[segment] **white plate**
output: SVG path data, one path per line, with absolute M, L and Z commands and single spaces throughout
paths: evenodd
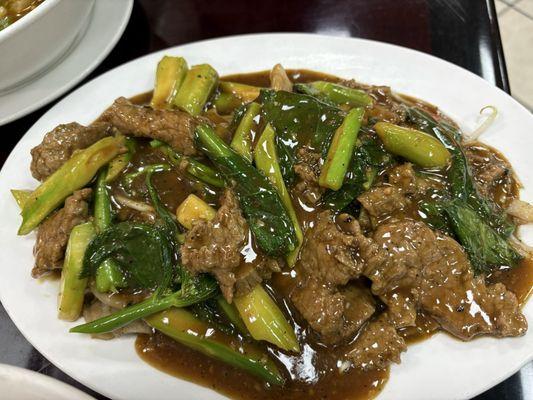
M 397 90 L 432 102 L 469 129 L 476 125 L 478 111 L 488 103 L 497 107 L 501 115 L 483 138 L 487 142 L 502 151 L 512 163 L 525 188 L 523 197 L 533 200 L 533 174 L 531 160 L 533 116 L 509 96 L 477 76 L 449 63 L 415 51 L 372 41 L 301 34 L 264 34 L 241 36 L 205 41 L 177 47 L 145 56 L 110 71 L 80 88 L 56 105 L 35 124 L 16 146 L 0 173 L 0 233 L 3 243 L 0 259 L 0 297 L 9 315 L 28 340 L 48 359 L 71 376 L 95 390 L 115 399 L 219 399 L 223 397 L 210 390 L 162 373 L 141 361 L 135 353 L 132 337 L 103 342 L 81 335 L 67 334 L 68 328 L 74 325 L 56 320 L 57 282 L 38 282 L 30 278 L 34 235 L 17 237 L 16 232 L 20 222 L 18 208 L 8 192 L 12 188 L 34 188 L 36 183 L 29 174 L 29 150 L 41 141 L 44 133 L 61 123 L 72 121 L 89 124 L 118 96 L 131 96 L 152 89 L 156 64 L 164 54 L 182 55 L 192 64 L 209 62 L 222 74 L 264 70 L 279 62 L 289 68 L 308 68 L 370 83 L 390 85 Z M 463 343 L 443 334 L 436 335 L 429 340 L 411 347 L 402 357 L 402 364 L 392 368 L 390 380 L 379 399 L 466 399 L 486 390 L 512 374 L 533 357 L 533 334 L 530 330 L 524 337 L 508 339 L 481 338 L 470 343 Z M 533 321 L 533 305 L 530 301 L 523 310 L 529 321 Z M 531 242 L 533 234 L 524 229 L 523 236 Z
M 1 395 L 3 399 L 30 400 L 48 400 L 52 399 L 57 400 L 94 400 L 94 398 L 67 384 L 42 374 L 29 370 L 4 364 L 0 364 L 0 381 Z
M 111 51 L 122 35 L 130 17 L 133 4 L 133 0 L 96 0 L 93 10 L 87 26 L 63 56 L 41 74 L 15 90 L 0 96 L 0 126 L 24 116 L 57 98 L 83 79 L 96 68 Z

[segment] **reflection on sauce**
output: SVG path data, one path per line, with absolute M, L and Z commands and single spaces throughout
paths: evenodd
M 194 351 L 159 333 L 152 335 L 139 335 L 136 342 L 136 349 L 141 358 L 153 366 L 167 373 L 205 386 L 236 399 L 313 399 L 350 400 L 371 398 L 377 395 L 384 386 L 388 378 L 388 369 L 365 372 L 346 367 L 342 361 L 347 347 L 327 348 L 316 341 L 306 328 L 306 324 L 292 308 L 287 299 L 295 284 L 296 272 L 292 270 L 277 274 L 265 285 L 294 326 L 302 349 L 301 354 L 288 353 L 262 343 L 287 379 L 285 388 L 272 387 L 244 372 Z M 490 283 L 501 282 L 517 295 L 520 305 L 524 303 L 531 291 L 533 280 L 533 260 L 524 260 L 517 268 L 497 270 L 487 278 Z M 198 189 L 190 179 L 175 171 L 155 177 L 154 183 L 165 204 L 172 210 L 190 193 Z M 399 333 L 410 344 L 426 339 L 436 332 L 438 327 L 434 320 L 424 314 L 418 313 L 415 327 L 403 328 Z M 312 227 L 320 208 L 301 198 L 294 189 L 292 193 L 295 209 L 304 231 Z M 268 71 L 256 73 L 228 76 L 222 79 L 260 86 L 269 86 Z M 339 81 L 338 78 L 311 71 L 290 70 L 289 74 L 295 83 L 317 80 Z M 248 268 L 261 261 L 250 233 L 248 243 L 242 251 L 244 261 L 239 273 L 245 273 Z M 518 185 L 512 176 L 510 183 L 503 189 L 503 182 L 496 190 L 502 191 L 498 198 L 501 206 L 518 194 Z M 425 178 L 433 181 L 436 187 L 445 184 L 442 172 L 426 173 Z M 437 113 L 437 109 L 416 99 L 408 98 L 412 102 L 420 105 L 430 112 Z M 136 97 L 134 101 L 138 104 L 147 103 L 151 97 L 151 92 Z M 483 156 L 492 150 L 480 144 L 472 150 Z M 210 204 L 214 204 L 218 192 L 213 192 L 209 196 L 200 192 L 199 196 L 209 200 Z M 405 210 L 407 218 L 422 219 L 414 210 Z M 153 149 L 142 147 L 139 156 L 144 160 Z M 164 162 L 160 155 L 150 155 L 150 162 Z M 129 169 L 134 170 L 142 164 L 134 158 Z M 377 178 L 379 183 L 387 177 L 383 174 Z M 142 178 L 137 188 L 142 195 Z M 113 190 L 120 191 L 125 189 L 116 185 Z M 429 196 L 437 196 L 437 190 Z

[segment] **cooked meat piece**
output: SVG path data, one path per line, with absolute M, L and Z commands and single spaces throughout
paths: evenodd
M 294 166 L 294 170 L 298 178 L 297 182 L 294 187 L 295 194 L 307 205 L 310 206 L 317 204 L 325 191 L 318 183 L 320 172 L 320 161 L 321 157 L 319 153 L 317 153 L 306 147 L 301 147 L 297 153 L 299 162 Z
M 195 155 L 198 153 L 194 146 L 194 130 L 197 123 L 196 119 L 185 112 L 169 110 L 155 110 L 149 107 L 135 105 L 125 98 L 120 97 L 100 116 L 97 122 L 105 122 L 111 124 L 124 134 L 139 137 L 150 138 L 160 140 L 170 145 L 173 149 L 182 154 L 187 155 Z
M 373 224 L 376 225 L 393 216 L 399 213 L 402 213 L 408 209 L 411 204 L 410 199 L 406 197 L 401 189 L 395 186 L 386 185 L 376 186 L 365 192 L 358 197 L 358 200 L 364 208 L 372 220 Z
M 366 370 L 385 368 L 392 362 L 399 363 L 401 353 L 406 351 L 407 347 L 403 338 L 399 336 L 395 328 L 390 323 L 385 314 L 369 322 L 362 330 L 355 341 L 351 346 L 351 350 L 346 353 L 346 357 L 351 361 L 356 368 L 360 368 Z
M 32 161 L 30 167 L 32 175 L 35 179 L 42 181 L 44 180 L 62 166 L 73 154 L 77 150 L 87 148 L 99 140 L 112 134 L 112 130 L 109 124 L 102 123 L 94 124 L 88 127 L 83 126 L 74 122 L 67 124 L 59 125 L 51 131 L 46 134 L 42 142 L 31 150 Z
M 293 85 L 285 70 L 282 65 L 278 63 L 272 69 L 270 73 L 271 88 L 275 90 L 281 90 L 285 91 L 292 92 Z
M 374 303 L 369 293 L 362 289 L 358 290 L 346 285 L 361 274 L 363 266 L 361 254 L 366 254 L 368 246 L 371 246 L 370 240 L 363 236 L 356 220 L 352 217 L 346 214 L 339 216 L 337 225 L 333 216 L 328 210 L 319 214 L 314 227 L 308 231 L 300 253 L 300 259 L 295 268 L 297 273 L 298 283 L 291 294 L 291 299 L 298 310 L 325 343 L 336 344 L 352 337 L 362 323 L 374 313 Z M 357 311 L 352 309 L 357 306 Z
M 137 320 L 123 327 L 108 333 L 98 334 L 92 334 L 90 337 L 105 340 L 109 340 L 127 334 L 148 334 L 153 333 L 151 329 L 143 320 Z M 90 305 L 86 305 L 83 310 L 83 316 L 86 322 L 91 322 L 97 319 L 105 317 L 119 310 L 120 308 L 111 307 L 95 299 Z
M 502 285 L 487 286 L 481 277 L 475 278 L 467 257 L 460 245 L 452 239 L 440 233 L 435 233 L 423 223 L 407 220 L 395 221 L 379 226 L 374 234 L 374 239 L 378 246 L 372 253 L 367 254 L 364 274 L 372 280 L 372 292 L 380 297 L 387 304 L 395 299 L 390 294 L 401 290 L 405 297 L 403 307 L 420 309 L 437 321 L 442 328 L 464 340 L 468 340 L 479 334 L 489 334 L 497 336 L 517 336 L 525 333 L 527 326 L 524 316 L 519 311 L 516 297 Z M 396 305 L 392 304 L 390 308 L 394 311 Z M 411 306 L 406 305 L 411 302 Z
M 314 277 L 308 277 L 295 288 L 291 295 L 293 303 L 313 330 L 319 334 L 322 341 L 327 344 L 338 344 L 353 337 L 359 329 L 373 314 L 375 310 L 375 302 L 368 289 L 354 284 L 350 284 L 340 290 L 333 288 L 328 285 L 322 284 Z
M 405 163 L 400 165 L 393 167 L 388 170 L 388 183 L 402 190 L 404 194 L 408 196 L 417 195 L 424 195 L 429 189 L 443 189 L 442 184 L 435 181 L 417 176 L 411 163 Z
M 64 207 L 50 216 L 40 225 L 38 229 L 36 242 L 34 247 L 35 265 L 32 271 L 32 275 L 35 279 L 53 270 L 62 268 L 66 248 L 69 236 L 73 227 L 88 220 L 88 202 L 92 194 L 92 189 L 86 188 L 75 192 L 69 197 L 65 201 Z
M 346 213 L 338 218 L 346 221 L 346 230 L 341 230 L 335 221 L 331 212 L 326 211 L 318 214 L 314 228 L 306 236 L 305 242 L 301 249 L 299 267 L 306 276 L 313 276 L 323 283 L 330 285 L 345 285 L 350 280 L 358 277 L 362 273 L 363 265 L 359 252 L 364 250 L 369 244 L 369 239 L 365 238 L 360 231 L 357 221 Z
M 465 154 L 471 166 L 473 176 L 480 194 L 491 199 L 503 207 L 507 206 L 508 197 L 504 195 L 502 199 L 496 198 L 503 193 L 512 193 L 512 187 L 514 183 L 513 171 L 511 166 L 508 161 L 489 150 L 485 146 L 475 143 L 465 147 Z
M 249 227 L 240 210 L 238 201 L 231 190 L 227 190 L 222 197 L 221 204 L 214 219 L 210 221 L 201 220 L 194 224 L 192 228 L 186 235 L 185 241 L 181 248 L 183 265 L 192 273 L 209 272 L 217 278 L 222 292 L 226 299 L 231 302 L 236 292 L 240 295 L 247 293 L 258 283 L 263 279 L 270 277 L 271 271 L 279 271 L 279 266 L 276 261 L 270 260 L 261 255 L 247 263 L 246 260 L 249 235 Z
M 408 293 L 404 293 L 400 290 L 396 290 L 394 291 L 388 292 L 380 296 L 381 299 L 387 307 L 386 313 L 391 324 L 397 329 L 413 326 L 416 324 L 417 312 L 416 304 L 413 300 L 413 296 Z

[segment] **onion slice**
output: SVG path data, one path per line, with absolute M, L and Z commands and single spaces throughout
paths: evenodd
M 506 212 L 510 215 L 518 219 L 522 224 L 533 223 L 533 205 L 518 199 L 514 199 L 511 203 L 507 209 Z

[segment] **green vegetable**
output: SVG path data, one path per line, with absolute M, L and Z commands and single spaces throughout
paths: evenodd
M 296 84 L 295 89 L 301 92 L 321 99 L 328 102 L 338 105 L 346 105 L 352 107 L 365 106 L 369 106 L 373 104 L 373 99 L 368 94 L 361 90 L 355 89 L 325 81 L 316 81 L 305 84 Z
M 182 57 L 176 57 L 164 56 L 159 62 L 157 67 L 155 87 L 151 102 L 151 108 L 165 108 L 172 103 L 182 84 L 185 78 L 188 68 L 187 62 Z
M 376 132 L 383 142 L 386 149 L 392 153 L 403 157 L 414 163 L 426 168 L 437 167 L 444 167 L 449 163 L 451 156 L 449 151 L 436 139 L 432 136 L 420 131 L 410 128 L 402 127 L 385 122 L 378 122 L 373 126 Z
M 417 127 L 425 132 L 435 135 L 450 152 L 452 156 L 451 161 L 451 165 L 448 171 L 447 176 L 450 183 L 450 190 L 453 199 L 461 199 L 469 204 L 471 208 L 477 212 L 479 216 L 501 235 L 506 238 L 512 234 L 516 228 L 514 224 L 509 220 L 504 212 L 498 206 L 488 199 L 479 194 L 476 184 L 473 179 L 467 159 L 459 142 L 461 135 L 457 129 L 444 122 L 438 122 L 427 113 L 417 108 L 412 107 L 407 109 L 410 122 L 414 123 Z
M 187 163 L 186 171 L 192 176 L 205 183 L 217 187 L 224 187 L 225 183 L 223 179 L 218 172 L 217 172 L 210 167 L 192 158 L 181 155 L 173 150 L 171 147 L 161 142 L 155 140 L 150 143 L 155 147 L 158 147 L 168 158 L 171 163 L 177 167 L 183 162 Z
M 247 106 L 246 112 L 243 116 L 236 130 L 231 143 L 231 147 L 238 153 L 251 162 L 252 160 L 252 150 L 255 134 L 257 133 L 259 116 L 262 107 L 257 103 L 253 102 Z
M 106 185 L 109 168 L 103 167 L 98 176 L 96 186 L 94 197 L 94 223 L 98 232 L 102 232 L 111 224 L 112 216 L 112 210 L 110 197 Z M 112 259 L 107 259 L 97 268 L 95 280 L 96 282 L 96 287 L 99 292 L 106 293 L 110 291 L 116 292 L 120 288 L 127 284 L 120 268 Z
M 218 290 L 218 285 L 212 278 L 202 275 L 197 278 L 195 283 L 187 286 L 175 292 L 165 296 L 158 296 L 154 294 L 149 298 L 137 304 L 127 307 L 108 316 L 100 318 L 91 322 L 74 327 L 69 331 L 73 333 L 98 334 L 110 332 L 125 326 L 134 321 L 143 318 L 172 307 L 186 307 L 210 298 L 216 294 Z
M 195 131 L 197 141 L 202 150 L 225 176 L 227 180 L 235 183 L 234 189 L 238 197 L 245 216 L 255 237 L 257 244 L 267 255 L 274 256 L 285 255 L 296 248 L 297 240 L 291 219 L 287 213 L 277 192 L 268 179 L 252 166 L 248 161 L 233 150 L 207 125 L 199 125 Z
M 377 136 L 364 127 L 360 131 L 351 161 L 350 165 L 346 174 L 342 187 L 338 191 L 329 190 L 325 193 L 322 199 L 322 203 L 328 208 L 338 212 L 346 209 L 355 199 L 359 195 L 370 188 L 378 172 L 390 165 L 393 161 L 390 153 L 386 152 Z
M 169 168 L 167 164 L 153 164 L 149 165 L 141 166 L 137 171 L 131 172 L 125 175 L 122 180 L 125 188 L 129 189 L 133 183 L 134 180 L 140 176 L 144 175 L 149 172 L 165 171 Z
M 245 343 L 239 343 L 234 345 L 228 344 L 232 341 L 231 337 L 227 337 L 222 333 L 218 332 L 213 336 L 207 334 L 210 329 L 209 325 L 204 323 L 185 310 L 181 309 L 172 309 L 150 317 L 146 319 L 147 323 L 157 330 L 177 341 L 195 350 L 247 372 L 273 385 L 282 385 L 284 380 L 274 363 L 269 359 L 268 355 L 251 344 Z
M 11 192 L 16 202 L 20 209 L 21 210 L 23 209 L 25 204 L 30 197 L 31 197 L 32 191 L 30 190 L 22 190 L 12 189 Z
M 488 224 L 484 222 L 474 210 L 464 202 L 460 200 L 456 200 L 451 202 L 444 208 L 451 222 L 452 227 L 460 242 L 464 247 L 476 272 L 489 272 L 491 267 L 500 266 L 515 266 L 523 258 L 518 252 Z
M 76 320 L 80 315 L 82 310 L 87 283 L 87 279 L 79 277 L 85 251 L 89 243 L 95 235 L 95 230 L 91 222 L 76 225 L 72 230 L 70 234 L 65 255 L 65 259 L 61 275 L 61 279 L 60 292 L 58 306 L 58 317 L 63 320 L 72 321 Z
M 282 349 L 289 351 L 300 352 L 300 347 L 292 327 L 287 321 L 285 317 L 277 305 L 261 285 L 257 285 L 254 290 L 246 295 L 234 298 L 234 303 L 243 319 L 245 325 L 253 338 L 257 340 L 264 340 L 277 346 Z
M 239 312 L 236 308 L 234 304 L 229 304 L 221 294 L 215 298 L 219 307 L 223 312 L 228 319 L 238 330 L 241 334 L 246 335 L 250 335 L 242 319 L 239 314 Z
M 330 145 L 326 159 L 319 178 L 319 182 L 320 186 L 335 190 L 339 190 L 342 185 L 352 157 L 353 151 L 364 114 L 364 109 L 360 108 L 353 108 L 346 116 L 341 126 L 337 129 Z
M 209 64 L 200 64 L 192 67 L 187 73 L 181 87 L 174 99 L 174 105 L 194 116 L 201 114 L 205 105 L 216 87 L 218 82 L 218 74 Z
M 87 248 L 81 277 L 94 276 L 98 267 L 107 259 L 113 259 L 125 273 L 129 287 L 148 288 L 154 288 L 163 284 L 169 271 L 173 270 L 175 259 L 172 246 L 167 235 L 155 226 L 144 224 L 128 222 L 123 222 L 109 227 L 97 235 Z
M 110 183 L 114 181 L 129 164 L 133 156 L 136 151 L 136 143 L 135 139 L 126 137 L 125 140 L 125 144 L 128 150 L 127 152 L 116 157 L 112 160 L 109 164 L 108 170 L 106 178 L 106 183 Z
M 296 150 L 303 145 L 307 145 L 326 156 L 331 140 L 337 128 L 341 125 L 345 114 L 339 109 L 323 103 L 310 96 L 282 91 L 262 90 L 260 98 L 262 105 L 262 116 L 274 129 L 276 133 L 276 139 L 277 151 L 280 167 L 285 183 L 290 186 L 295 180 L 294 165 L 296 161 Z
M 123 137 L 106 137 L 87 148 L 76 153 L 62 166 L 42 183 L 31 195 L 24 207 L 22 214 L 23 221 L 17 234 L 22 235 L 27 234 L 40 224 L 52 211 L 62 204 L 65 199 L 75 191 L 83 187 L 91 181 L 101 167 L 106 164 L 116 156 L 126 151 Z
M 260 94 L 261 88 L 255 86 L 239 83 L 225 81 L 221 81 L 219 85 L 220 90 L 224 93 L 231 94 L 241 99 L 246 103 L 254 101 Z
M 297 242 L 296 248 L 287 255 L 287 262 L 290 267 L 294 266 L 297 260 L 299 250 L 303 242 L 303 234 L 295 211 L 292 202 L 291 198 L 283 180 L 276 151 L 275 137 L 275 133 L 271 126 L 268 124 L 259 138 L 254 153 L 255 166 L 266 176 L 275 187 L 292 222 L 296 236 Z
M 231 93 L 222 92 L 217 95 L 213 101 L 213 105 L 216 110 L 218 114 L 224 115 L 225 114 L 229 114 L 239 107 L 243 105 L 244 101 L 239 97 Z

